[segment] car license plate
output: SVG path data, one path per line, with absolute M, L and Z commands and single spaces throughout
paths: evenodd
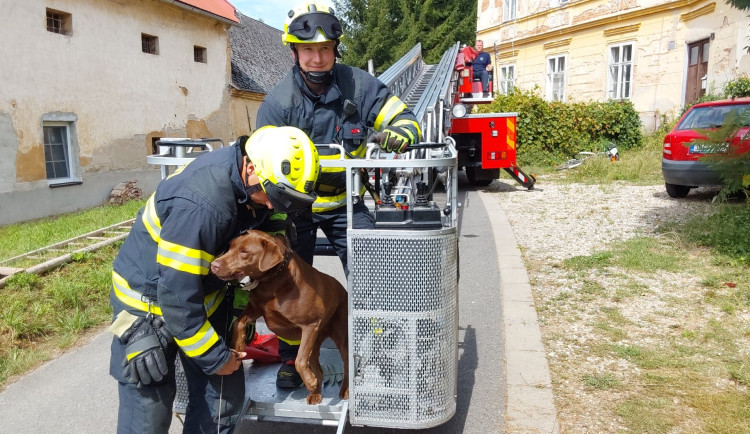
M 702 154 L 717 153 L 724 153 L 728 150 L 728 145 L 707 145 L 691 145 L 688 151 L 692 154 L 700 153 Z

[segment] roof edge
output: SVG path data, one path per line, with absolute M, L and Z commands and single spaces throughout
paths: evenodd
M 230 25 L 237 24 L 240 22 L 236 15 L 236 11 L 230 3 L 225 2 L 227 6 L 231 8 L 234 12 L 231 16 L 225 11 L 223 15 L 218 9 L 215 11 L 209 10 L 196 6 L 185 0 L 161 0 L 162 2 L 169 3 L 177 7 L 216 19 Z

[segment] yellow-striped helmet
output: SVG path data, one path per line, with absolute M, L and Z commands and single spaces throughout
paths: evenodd
M 277 127 L 269 125 L 259 129 L 246 141 L 245 150 L 249 159 L 253 164 L 263 190 L 276 211 L 283 212 L 295 211 L 310 207 L 317 197 L 314 190 L 320 171 L 320 164 L 318 152 L 309 137 L 300 129 L 288 126 Z
M 290 10 L 284 26 L 284 31 L 282 35 L 282 41 L 284 45 L 291 43 L 313 43 L 329 41 L 337 41 L 343 33 L 341 23 L 336 17 L 332 8 L 321 3 L 309 2 L 305 2 Z

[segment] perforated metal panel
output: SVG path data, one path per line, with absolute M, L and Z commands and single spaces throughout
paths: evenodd
M 455 414 L 457 347 L 457 274 L 458 266 L 456 229 L 452 228 L 432 231 L 349 231 L 350 350 L 351 356 L 350 420 L 352 424 L 399 428 L 428 428 L 445 422 Z
M 173 406 L 173 412 L 177 413 L 184 414 L 187 408 L 189 400 L 189 395 L 187 382 L 182 364 L 179 355 L 175 359 L 175 370 L 176 390 L 176 394 Z

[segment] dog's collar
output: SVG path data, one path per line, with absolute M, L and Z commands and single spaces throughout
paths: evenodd
M 239 288 L 246 291 L 250 291 L 258 286 L 259 282 L 258 280 L 253 279 L 248 276 L 245 276 L 245 277 L 236 283 L 239 285 Z

